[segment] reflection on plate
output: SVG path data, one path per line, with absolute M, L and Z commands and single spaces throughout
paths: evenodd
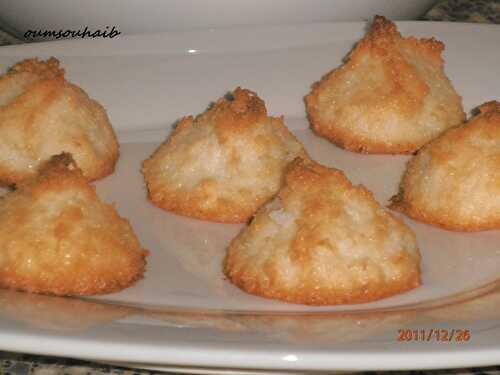
M 96 326 L 121 319 L 134 312 L 133 308 L 122 306 L 111 305 L 90 301 L 74 298 L 67 298 L 41 295 L 19 292 L 4 290 L 0 290 L 0 317 L 23 322 L 33 327 L 44 330 L 69 331 L 81 331 Z
M 116 366 L 150 370 L 155 371 L 173 372 L 183 374 L 217 375 L 301 375 L 312 374 L 308 371 L 284 371 L 262 370 L 258 369 L 252 370 L 232 368 L 233 369 L 225 368 L 192 367 L 168 366 L 157 366 L 146 364 L 138 364 L 126 362 L 108 362 L 108 364 Z M 328 375 L 341 374 L 346 374 L 349 372 L 340 372 L 336 371 L 334 372 L 328 371 Z
M 126 362 L 108 362 L 107 364 L 124 367 L 143 369 L 154 371 L 175 372 L 173 373 L 188 374 L 211 375 L 304 375 L 308 374 L 309 375 L 314 374 L 309 371 L 299 371 L 287 370 L 285 371 L 257 369 L 253 370 L 233 368 L 219 368 L 197 367 L 164 366 L 157 366 L 146 364 L 138 364 Z M 341 371 L 331 371 L 325 372 L 313 372 L 318 375 L 322 374 L 327 375 L 344 374 L 348 374 L 351 372 Z

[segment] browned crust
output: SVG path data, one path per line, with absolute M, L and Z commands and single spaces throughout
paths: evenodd
M 454 216 L 448 212 L 433 213 L 418 205 L 411 197 L 408 193 L 411 186 L 409 178 L 418 171 L 417 160 L 418 155 L 425 152 L 430 152 L 433 146 L 445 140 L 452 140 L 453 143 L 458 143 L 462 139 L 469 137 L 479 126 L 491 133 L 492 137 L 496 137 L 500 126 L 500 103 L 496 101 L 490 101 L 479 106 L 479 110 L 480 114 L 474 117 L 464 124 L 451 129 L 441 135 L 423 147 L 408 163 L 407 168 L 402 178 L 398 194 L 392 197 L 390 201 L 389 208 L 402 213 L 417 221 L 439 227 L 451 231 L 472 232 L 496 229 L 500 229 L 500 217 L 486 217 L 480 222 L 467 222 L 466 218 Z M 447 159 L 451 155 L 441 155 L 438 153 L 432 153 L 432 157 Z
M 228 257 L 224 265 L 225 273 L 229 280 L 235 285 L 246 292 L 255 295 L 266 298 L 275 299 L 287 302 L 301 304 L 317 306 L 325 305 L 354 304 L 366 303 L 371 302 L 405 292 L 420 286 L 420 278 L 418 274 L 413 275 L 409 278 L 399 283 L 395 282 L 389 285 L 383 282 L 377 283 L 371 283 L 364 288 L 354 289 L 349 291 L 336 289 L 335 287 L 329 288 L 319 288 L 315 280 L 301 284 L 299 288 L 291 290 L 288 288 L 280 288 L 275 285 L 262 284 L 259 279 L 245 275 L 245 269 L 238 272 L 230 272 L 234 261 L 232 257 Z M 403 258 L 401 262 L 407 262 Z
M 53 79 L 60 78 L 64 79 L 65 72 L 63 68 L 61 68 L 59 60 L 54 57 L 50 57 L 46 62 L 42 61 L 37 58 L 32 58 L 23 60 L 17 63 L 11 68 L 9 69 L 8 74 L 25 73 L 30 73 L 38 76 L 40 80 Z
M 211 207 L 204 207 L 203 203 L 207 200 L 211 190 L 216 186 L 216 181 L 212 179 L 206 179 L 193 190 L 188 192 L 178 190 L 174 187 L 160 186 L 154 182 L 155 178 L 154 165 L 156 156 L 160 148 L 149 158 L 143 162 L 142 170 L 148 190 L 148 197 L 154 205 L 165 210 L 181 215 L 198 219 L 224 223 L 244 223 L 248 221 L 259 207 L 268 201 L 271 197 L 252 197 L 247 200 L 238 201 L 221 198 L 217 199 L 217 203 Z M 281 128 L 292 139 L 300 143 L 294 135 L 287 129 L 282 118 L 267 117 L 267 112 L 264 102 L 252 91 L 238 87 L 231 93 L 232 98 L 222 97 L 206 111 L 195 118 L 188 116 L 180 119 L 175 128 L 165 143 L 161 147 L 167 147 L 175 144 L 183 130 L 191 127 L 195 123 L 215 123 L 215 131 L 219 142 L 222 146 L 230 139 L 244 132 L 258 122 L 269 120 L 273 126 Z M 305 151 L 303 156 L 307 157 Z
M 121 268 L 114 264 L 108 264 L 108 268 L 104 270 L 98 259 L 89 259 L 79 264 L 75 264 L 71 270 L 58 268 L 56 263 L 53 267 L 53 277 L 50 281 L 38 276 L 28 275 L 24 272 L 19 272 L 14 263 L 0 268 L 0 287 L 14 290 L 53 295 L 90 295 L 110 293 L 118 291 L 128 287 L 143 277 L 148 251 L 141 248 L 139 242 L 127 220 L 120 217 L 113 206 L 99 201 L 100 207 L 108 218 L 107 227 L 95 228 L 89 231 L 88 247 L 90 242 L 101 241 L 101 245 L 118 248 L 123 245 L 123 240 L 119 241 L 110 234 L 121 230 L 127 238 L 127 246 L 122 248 L 124 258 L 126 257 L 125 267 Z M 62 192 L 68 189 L 77 189 L 82 192 L 92 200 L 99 200 L 94 186 L 90 185 L 77 166 L 70 154 L 64 153 L 53 157 L 40 168 L 40 176 L 22 182 L 14 194 L 30 195 L 33 200 L 46 199 L 46 195 L 58 191 Z M 83 219 L 84 209 L 74 206 L 68 206 L 55 221 L 55 230 L 53 234 L 60 241 L 68 241 L 72 239 L 69 229 Z M 24 227 L 30 207 L 21 207 L 7 220 L 15 220 L 14 226 Z M 8 194 L 0 199 L 0 205 L 10 198 Z M 44 249 L 40 249 L 39 257 L 43 257 Z M 82 253 L 88 252 L 86 248 L 81 248 Z
M 352 152 L 368 154 L 387 154 L 391 155 L 402 154 L 412 154 L 421 147 L 421 143 L 412 143 L 412 142 L 393 144 L 389 144 L 382 142 L 375 142 L 363 137 L 359 137 L 348 131 L 341 128 L 336 128 L 334 124 L 329 128 L 325 128 L 318 112 L 317 108 L 311 107 L 313 106 L 307 102 L 311 100 L 309 96 L 306 97 L 306 102 L 308 106 L 308 117 L 312 130 L 318 135 L 327 139 L 339 147 Z
M 394 91 L 385 98 L 385 107 L 397 107 L 401 116 L 410 116 L 420 110 L 429 91 L 429 87 L 423 81 L 419 80 L 415 67 L 406 62 L 399 50 L 393 47 L 395 43 L 407 45 L 429 56 L 429 61 L 442 68 L 444 62 L 441 55 L 445 45 L 433 38 L 429 39 L 402 38 L 393 22 L 381 16 L 375 16 L 373 23 L 369 32 L 356 46 L 342 66 L 329 72 L 312 85 L 312 91 L 304 98 L 308 117 L 312 130 L 318 135 L 326 138 L 333 143 L 340 147 L 354 152 L 376 154 L 412 154 L 429 140 L 420 140 L 416 142 L 377 142 L 344 129 L 333 120 L 325 122 L 321 119 L 320 110 L 318 106 L 320 93 L 334 81 L 341 78 L 344 73 L 355 68 L 364 55 L 368 52 L 384 58 L 387 62 L 384 66 L 385 73 L 394 84 Z M 406 89 L 413 86 L 411 90 Z M 374 92 L 374 97 L 378 96 Z
M 143 267 L 139 263 L 128 270 L 120 270 L 120 276 L 112 280 L 106 281 L 103 285 L 101 280 L 96 279 L 90 284 L 76 280 L 72 280 L 68 275 L 64 275 L 57 280 L 49 284 L 41 280 L 34 281 L 31 277 L 24 277 L 13 271 L 2 272 L 0 275 L 0 288 L 31 293 L 59 296 L 87 296 L 108 294 L 118 292 L 131 286 L 143 278 L 144 271 L 140 272 L 135 272 L 134 267 Z M 108 272 L 117 272 L 110 268 Z
M 498 229 L 500 228 L 500 219 L 495 219 L 485 218 L 484 223 L 466 223 L 462 221 L 457 221 L 452 215 L 442 215 L 432 214 L 422 209 L 420 209 L 411 203 L 403 200 L 399 194 L 392 197 L 390 201 L 389 208 L 400 212 L 417 221 L 451 231 L 462 232 L 474 232 Z
M 250 219 L 258 208 L 268 200 L 241 202 L 234 202 L 223 199 L 218 199 L 217 204 L 209 208 L 203 207 L 203 204 L 206 200 L 208 194 L 206 190 L 214 181 L 207 180 L 198 186 L 196 190 L 186 193 L 179 192 L 175 190 L 168 190 L 162 187 L 161 191 L 157 191 L 154 186 L 148 183 L 148 197 L 153 204 L 158 207 L 176 214 L 202 220 L 231 224 L 244 223 Z M 147 164 L 144 164 L 143 172 L 147 181 L 148 179 Z
M 224 273 L 231 282 L 246 292 L 260 296 L 295 303 L 311 305 L 325 305 L 366 303 L 393 295 L 418 287 L 420 283 L 420 274 L 419 257 L 413 258 L 404 252 L 397 260 L 398 266 L 406 270 L 400 280 L 393 280 L 389 282 L 380 278 L 376 281 L 372 280 L 364 285 L 360 282 L 352 288 L 344 288 L 338 285 L 327 285 L 315 275 L 314 269 L 307 270 L 308 265 L 311 261 L 311 249 L 320 244 L 324 239 L 316 235 L 313 227 L 308 224 L 309 218 L 321 209 L 326 203 L 322 201 L 321 196 L 332 183 L 339 185 L 344 189 L 358 189 L 361 194 L 370 200 L 370 204 L 379 207 L 371 192 L 362 186 L 354 187 L 340 170 L 330 169 L 313 162 L 297 159 L 289 165 L 285 184 L 278 194 L 281 201 L 285 201 L 297 190 L 311 190 L 311 196 L 304 209 L 303 217 L 298 219 L 297 224 L 299 228 L 293 240 L 291 252 L 291 261 L 302 265 L 302 270 L 308 277 L 302 278 L 299 287 L 290 288 L 280 283 L 280 270 L 275 262 L 268 261 L 263 267 L 269 279 L 259 278 L 259 266 L 248 264 L 242 268 L 239 258 L 239 253 L 245 245 L 244 230 L 230 243 L 227 255 L 224 261 Z M 387 213 L 391 217 L 400 224 L 405 225 L 399 218 Z M 379 222 L 381 233 L 389 229 Z
M 392 50 L 392 46 L 394 39 L 407 43 L 414 47 L 419 49 L 423 53 L 429 54 L 438 65 L 443 65 L 444 61 L 441 55 L 445 48 L 445 44 L 433 38 L 423 38 L 419 39 L 412 37 L 403 38 L 399 32 L 394 22 L 382 16 L 376 15 L 370 29 L 366 37 L 360 41 L 362 48 L 356 48 L 353 53 L 360 53 L 365 46 L 377 49 L 378 53 L 384 54 Z
M 267 112 L 264 101 L 258 97 L 256 93 L 250 90 L 238 87 L 231 93 L 232 98 L 228 99 L 227 97 L 220 98 L 209 110 L 197 117 L 196 121 L 205 122 L 215 122 L 218 139 L 223 144 L 226 140 L 234 134 L 238 134 L 243 128 L 252 127 L 256 122 L 263 121 L 267 118 Z
M 486 102 L 479 106 L 479 110 L 481 114 L 485 115 L 486 114 L 490 114 L 481 118 L 486 119 L 492 121 L 497 118 L 497 122 L 500 115 L 500 102 L 493 100 L 491 101 Z
M 77 283 L 69 284 L 66 276 L 49 285 L 44 282 L 34 282 L 32 278 L 23 277 L 15 272 L 2 272 L 0 279 L 0 288 L 31 293 L 59 296 L 87 296 L 108 294 L 118 292 L 131 286 L 143 278 L 143 274 L 135 273 L 130 273 L 124 278 L 118 278 L 106 283 L 105 285 L 100 286 L 97 279 L 94 284 Z M 108 272 L 114 272 L 110 268 Z
M 15 171 L 9 168 L 3 168 L 5 169 L 0 169 L 0 186 L 3 187 L 12 187 L 16 185 L 16 183 L 18 183 L 26 180 L 33 176 L 33 174 L 31 173 L 25 173 L 23 172 Z

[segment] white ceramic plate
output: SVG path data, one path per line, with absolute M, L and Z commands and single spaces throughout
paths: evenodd
M 172 33 L 126 37 L 109 41 L 66 41 L 0 48 L 0 64 L 3 69 L 23 57 L 55 55 L 62 60 L 70 78 L 106 106 L 122 143 L 121 156 L 116 173 L 96 185 L 103 200 L 115 202 L 121 214 L 129 218 L 144 246 L 151 250 L 145 279 L 121 293 L 86 300 L 57 298 L 2 291 L 0 295 L 0 349 L 157 366 L 195 366 L 199 368 L 234 368 L 242 370 L 346 370 L 440 368 L 500 364 L 500 295 L 497 291 L 500 274 L 500 230 L 473 234 L 454 233 L 406 220 L 416 232 L 423 257 L 423 285 L 416 290 L 370 304 L 329 307 L 310 307 L 283 303 L 247 295 L 225 280 L 220 270 L 226 244 L 242 226 L 208 223 L 176 216 L 157 209 L 147 202 L 139 164 L 163 141 L 178 117 L 203 111 L 209 103 L 238 85 L 254 90 L 266 101 L 270 114 L 285 114 L 287 124 L 304 143 L 313 159 L 343 169 L 353 182 L 365 184 L 383 205 L 396 191 L 407 157 L 359 155 L 342 150 L 312 134 L 307 125 L 302 98 L 309 90 L 309 85 L 338 64 L 364 32 L 365 23 L 340 23 L 223 31 Z M 466 110 L 492 99 L 500 99 L 499 27 L 484 25 L 404 22 L 399 24 L 403 34 L 438 38 L 446 43 L 446 71 L 464 100 Z M 438 342 L 430 329 L 455 329 L 451 341 Z M 399 330 L 419 330 L 419 340 L 398 342 Z M 459 341 L 459 330 L 469 330 L 470 339 Z M 429 340 L 420 341 L 422 329 Z

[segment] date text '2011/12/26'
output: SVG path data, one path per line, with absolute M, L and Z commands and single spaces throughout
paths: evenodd
M 429 329 L 399 329 L 397 341 L 400 342 L 413 342 L 411 341 L 430 342 L 432 341 L 437 342 L 457 342 L 455 343 L 467 342 L 471 339 L 471 335 L 470 330 L 466 329 L 445 329 L 431 328 Z

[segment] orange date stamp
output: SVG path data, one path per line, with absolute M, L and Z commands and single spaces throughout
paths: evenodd
M 398 329 L 398 333 L 397 342 L 423 342 L 462 343 L 467 342 L 471 340 L 471 332 L 467 329 L 453 329 L 431 328 L 425 329 Z

